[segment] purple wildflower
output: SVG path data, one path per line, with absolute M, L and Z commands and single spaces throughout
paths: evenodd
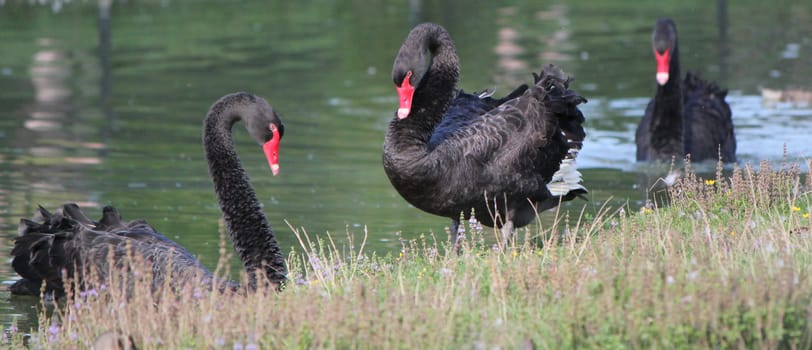
M 56 342 L 58 338 L 57 336 L 60 330 L 60 326 L 56 323 L 52 323 L 48 328 L 48 330 L 47 330 L 49 334 L 46 340 L 50 343 Z
M 295 284 L 298 285 L 304 285 L 308 284 L 308 282 L 304 275 L 302 274 L 298 274 L 295 280 Z
M 48 328 L 48 332 L 53 335 L 57 335 L 59 333 L 60 329 L 60 328 L 59 324 L 55 323 L 52 323 L 50 327 Z

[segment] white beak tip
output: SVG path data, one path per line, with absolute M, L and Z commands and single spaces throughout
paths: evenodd
M 669 73 L 665 72 L 658 72 L 656 75 L 656 80 L 659 85 L 664 85 L 668 82 L 669 78 Z
M 399 108 L 397 112 L 397 115 L 399 119 L 404 119 L 409 115 L 410 111 L 410 109 L 406 108 Z

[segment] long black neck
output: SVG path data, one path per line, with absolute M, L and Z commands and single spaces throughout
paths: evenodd
M 233 124 L 247 114 L 247 106 L 243 103 L 235 104 L 222 101 L 214 106 L 205 120 L 203 142 L 209 168 L 209 172 L 214 184 L 215 190 L 232 243 L 249 276 L 249 283 L 252 288 L 257 284 L 257 271 L 264 271 L 266 280 L 281 284 L 286 280 L 287 271 L 286 262 L 271 228 L 237 154 L 233 143 L 231 131 Z
M 678 46 L 675 40 L 669 66 L 669 78 L 666 84 L 658 87 L 656 92 L 650 128 L 651 146 L 657 152 L 660 159 L 668 159 L 673 156 L 682 157 L 684 152 L 683 133 L 684 126 L 683 117 L 683 101 Z
M 430 62 L 426 72 L 418 84 L 414 93 L 411 114 L 405 119 L 399 120 L 395 118 L 390 125 L 387 135 L 388 142 L 395 148 L 397 153 L 410 152 L 425 152 L 427 144 L 436 127 L 442 119 L 450 104 L 457 93 L 456 86 L 459 79 L 459 64 L 455 48 L 449 34 L 440 26 L 434 26 L 420 35 L 410 35 L 404 43 L 402 50 L 427 50 L 430 54 Z

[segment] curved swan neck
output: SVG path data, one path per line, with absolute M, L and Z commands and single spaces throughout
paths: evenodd
M 414 93 L 412 113 L 406 119 L 394 121 L 390 128 L 396 140 L 410 146 L 425 146 L 453 100 L 457 93 L 457 85 L 459 78 L 459 62 L 453 42 L 447 31 L 439 25 L 431 24 L 422 24 L 414 29 L 405 40 L 396 59 L 395 66 L 400 65 L 409 69 L 421 70 L 420 64 L 428 64 Z M 421 58 L 428 53 L 428 62 Z
M 285 261 L 274 234 L 262 210 L 262 205 L 258 199 L 238 156 L 232 140 L 231 128 L 237 121 L 254 114 L 250 113 L 255 97 L 244 94 L 234 94 L 220 100 L 211 109 L 204 123 L 204 131 L 203 142 L 210 173 L 229 234 L 235 249 L 248 274 L 250 287 L 255 287 L 258 281 L 257 270 L 264 271 L 266 278 L 273 283 L 282 283 L 286 280 L 287 270 Z
M 649 128 L 652 147 L 661 155 L 657 158 L 668 159 L 672 156 L 680 158 L 684 155 L 683 131 L 684 133 L 682 79 L 680 69 L 678 46 L 675 38 L 668 71 L 670 78 L 665 85 L 657 87 L 653 109 L 653 117 Z
M 430 65 L 419 87 L 415 92 L 414 103 L 418 108 L 414 119 L 424 119 L 433 123 L 432 128 L 441 121 L 451 102 L 456 95 L 460 72 L 459 67 L 459 61 L 454 44 L 449 34 L 441 27 L 437 26 L 427 31 L 421 41 L 430 54 Z

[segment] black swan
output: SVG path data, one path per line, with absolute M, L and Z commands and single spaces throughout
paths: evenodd
M 724 162 L 736 162 L 736 143 L 730 107 L 725 100 L 727 91 L 720 89 L 715 83 L 709 83 L 690 73 L 681 82 L 676 24 L 671 19 L 661 19 L 656 22 L 652 39 L 654 53 L 657 63 L 656 81 L 658 85 L 656 95 L 650 102 L 636 132 L 637 161 L 669 160 L 673 157 L 680 158 L 690 154 L 691 161 L 718 160 L 720 155 Z
M 460 216 L 470 218 L 472 208 L 476 217 L 483 225 L 501 227 L 502 242 L 506 243 L 516 228 L 529 224 L 536 216 L 537 211 L 549 209 L 586 192 L 575 166 L 575 158 L 585 136 L 582 124 L 585 118 L 577 106 L 587 100 L 568 88 L 570 79 L 552 65 L 545 66 L 532 87 L 523 84 L 503 99 L 492 99 L 488 93 L 470 94 L 457 90 L 459 67 L 455 48 L 448 32 L 438 24 L 424 23 L 412 29 L 400 49 L 394 62 L 392 76 L 399 96 L 400 106 L 387 131 L 383 151 L 383 163 L 385 171 L 394 188 L 411 204 L 424 211 L 452 219 L 451 238 L 454 246 L 458 247 Z
M 237 289 L 239 284 L 231 281 L 214 281 L 213 275 L 186 249 L 167 238 L 143 220 L 124 222 L 116 209 L 109 206 L 104 208 L 102 218 L 98 221 L 91 220 L 74 204 L 66 204 L 53 214 L 39 207 L 40 222 L 24 219 L 20 223 L 20 235 L 16 239 L 12 252 L 12 267 L 22 278 L 10 287 L 12 294 L 39 295 L 42 281 L 46 281 L 46 292 L 59 296 L 64 294 L 63 282 L 67 279 L 80 281 L 92 269 L 102 278 L 127 268 L 125 259 L 128 255 L 148 262 L 152 267 L 154 291 L 167 281 L 175 288 L 191 283 L 225 289 Z M 264 99 L 248 93 L 235 93 L 221 97 L 211 108 L 204 122 L 203 143 L 211 177 L 228 232 L 249 277 L 249 288 L 256 288 L 259 281 L 268 281 L 278 289 L 286 281 L 287 269 L 284 257 L 234 147 L 231 132 L 232 126 L 242 119 L 249 132 L 262 146 L 274 176 L 279 171 L 278 158 L 279 142 L 284 133 L 284 126 L 272 108 Z M 115 266 L 108 266 L 110 257 Z

